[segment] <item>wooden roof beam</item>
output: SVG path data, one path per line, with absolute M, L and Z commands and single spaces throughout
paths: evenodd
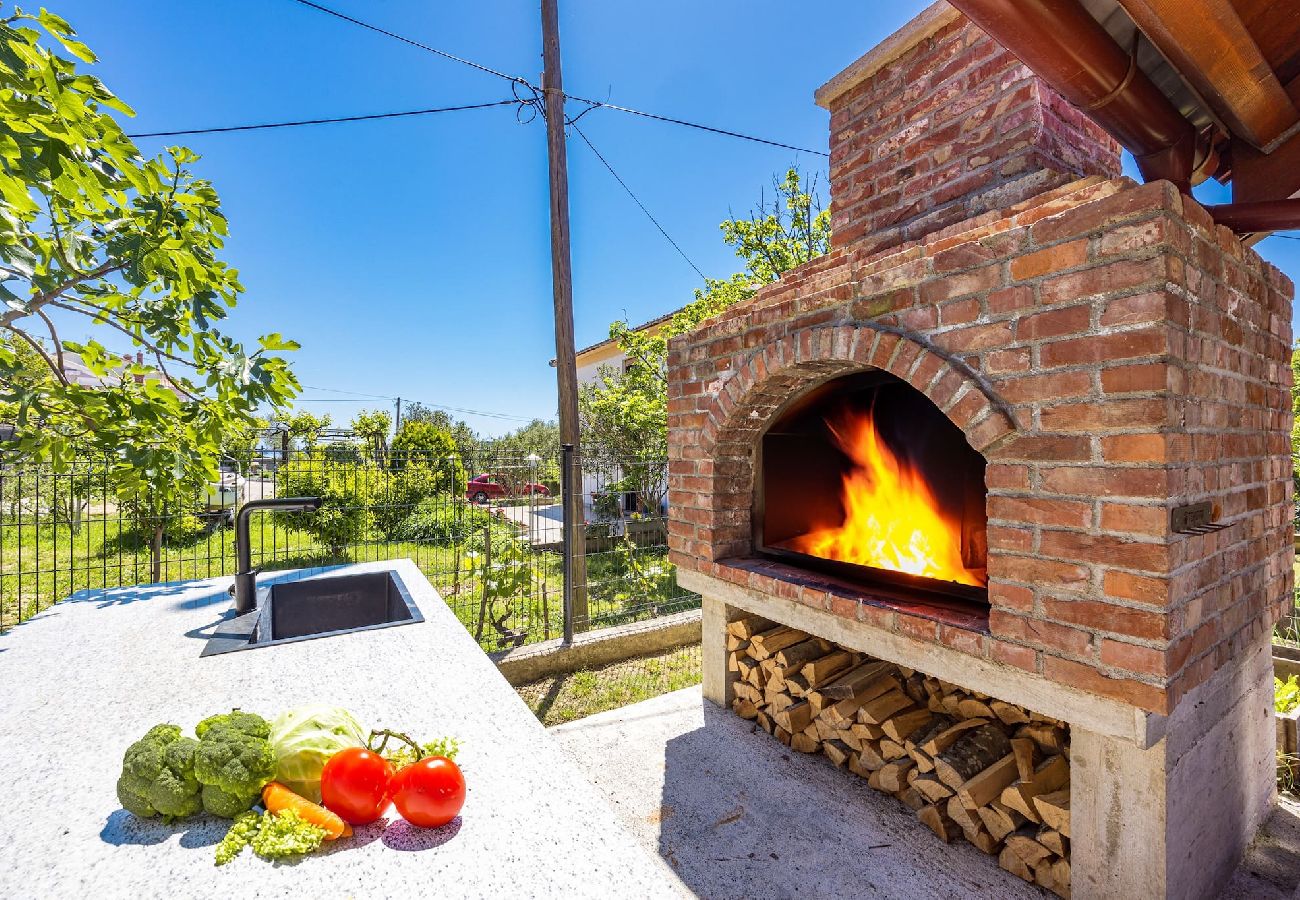
M 1236 136 L 1265 152 L 1300 121 L 1300 113 L 1229 0 L 1118 0 L 1136 24 Z

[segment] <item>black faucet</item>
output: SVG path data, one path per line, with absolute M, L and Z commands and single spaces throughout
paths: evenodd
M 237 570 L 233 583 L 234 610 L 238 616 L 256 609 L 256 576 L 259 570 L 252 569 L 248 521 L 250 513 L 263 510 L 272 510 L 286 512 L 316 510 L 322 505 L 322 497 L 289 497 L 256 499 L 246 502 L 239 510 L 235 521 L 236 536 Z

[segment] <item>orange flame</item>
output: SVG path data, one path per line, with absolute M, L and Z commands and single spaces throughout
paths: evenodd
M 843 477 L 842 502 L 845 518 L 842 525 L 814 530 L 785 542 L 790 549 L 814 556 L 981 587 L 988 583 L 984 571 L 969 569 L 962 558 L 962 527 L 941 509 L 919 469 L 895 455 L 882 439 L 871 411 L 847 413 L 838 425 L 828 422 L 837 443 L 856 466 Z

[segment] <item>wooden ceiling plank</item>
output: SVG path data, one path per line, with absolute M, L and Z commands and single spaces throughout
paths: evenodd
M 1233 202 L 1254 202 L 1285 199 L 1300 196 L 1300 133 L 1283 142 L 1270 153 L 1266 154 L 1238 139 L 1234 139 L 1232 146 L 1232 190 Z
M 1300 113 L 1229 0 L 1119 0 L 1134 22 L 1237 136 L 1260 149 L 1266 149 L 1300 121 Z

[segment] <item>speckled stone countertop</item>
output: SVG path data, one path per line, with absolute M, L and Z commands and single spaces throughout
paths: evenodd
M 535 719 L 410 560 L 316 571 L 313 576 L 395 569 L 425 616 L 425 622 L 200 658 L 199 654 L 217 622 L 232 614 L 226 579 L 80 593 L 0 637 L 0 841 L 0 896 L 7 898 L 214 897 L 678 897 L 685 891 L 667 866 L 626 832 L 606 802 Z M 460 819 L 438 830 L 415 829 L 396 817 L 357 830 L 354 838 L 293 863 L 272 865 L 246 852 L 225 867 L 215 868 L 212 855 L 229 822 L 203 816 L 170 825 L 138 820 L 120 808 L 114 791 L 124 749 L 155 723 L 174 722 L 190 733 L 201 717 L 238 707 L 270 717 L 286 708 L 316 700 L 344 706 L 367 727 L 389 726 L 428 739 L 450 732 L 463 741 L 459 760 L 469 787 Z M 313 575 L 277 573 L 275 580 Z

